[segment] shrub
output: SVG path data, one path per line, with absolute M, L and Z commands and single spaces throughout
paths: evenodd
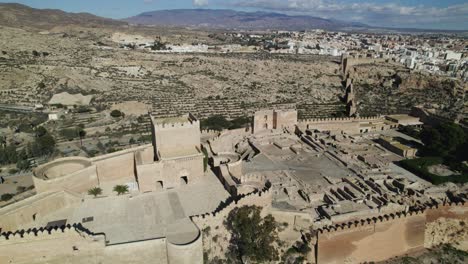
M 98 187 L 94 187 L 96 188 L 93 188 L 89 190 L 88 189 L 88 194 L 91 195 L 95 196 L 93 197 L 97 197 L 97 196 L 102 194 L 102 189 Z
M 111 111 L 110 115 L 115 118 L 118 118 L 123 116 L 123 113 L 121 111 L 117 110 L 112 110 L 114 111 Z
M 11 200 L 13 197 L 13 195 L 9 193 L 6 193 L 1 195 L 1 200 L 5 202 Z
M 118 195 L 124 194 L 129 192 L 128 186 L 126 185 L 116 185 L 113 189 L 114 192 L 117 192 Z

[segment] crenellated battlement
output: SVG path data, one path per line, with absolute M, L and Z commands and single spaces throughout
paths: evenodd
M 105 237 L 104 234 L 94 234 L 89 231 L 82 226 L 80 222 L 77 224 L 69 224 L 59 227 L 57 226 L 53 227 L 49 227 L 33 228 L 25 230 L 24 229 L 11 232 L 4 232 L 0 234 L 0 244 L 11 243 L 16 242 L 31 241 L 49 239 L 61 238 L 74 235 L 79 236 L 83 238 L 88 240 L 95 241 L 101 240 L 105 241 Z
M 400 219 L 408 218 L 414 216 L 420 215 L 424 215 L 428 209 L 438 209 L 444 207 L 463 206 L 466 204 L 463 202 L 457 202 L 459 203 L 452 202 L 448 202 L 443 204 L 433 204 L 429 206 L 423 208 L 417 209 L 413 209 L 408 212 L 404 211 L 365 218 L 358 220 L 335 224 L 336 225 L 329 225 L 317 229 L 318 234 L 325 234 L 348 230 L 350 231 L 364 228 L 368 227 L 372 227 L 376 224 L 384 222 L 389 222 Z
M 189 128 L 199 128 L 200 126 L 200 121 L 193 116 L 191 113 L 185 115 L 173 117 L 163 118 L 157 118 L 153 116 L 151 116 L 151 121 L 153 125 L 156 129 Z
M 384 121 L 383 117 L 379 116 L 374 116 L 370 117 L 357 117 L 337 118 L 325 118 L 309 119 L 305 119 L 299 120 L 299 124 L 307 124 L 320 123 L 341 122 L 361 122 L 380 121 Z
M 271 204 L 272 193 L 270 184 L 266 184 L 262 190 L 256 190 L 252 192 L 247 194 L 243 194 L 236 197 L 230 197 L 224 201 L 220 203 L 218 207 L 212 212 L 207 213 L 199 215 L 192 216 L 191 219 L 195 222 L 215 218 L 226 213 L 230 212 L 232 209 L 246 205 L 255 205 L 265 207 Z

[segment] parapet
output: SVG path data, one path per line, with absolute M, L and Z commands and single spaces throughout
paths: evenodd
M 69 158 L 62 158 L 48 163 L 40 166 L 33 171 L 35 177 L 44 180 L 50 180 L 60 178 L 74 173 L 88 167 L 92 166 L 92 162 L 89 159 L 81 157 L 71 157 Z
M 196 119 L 191 113 L 184 115 L 180 116 L 163 118 L 157 118 L 151 115 L 150 117 L 153 125 L 156 129 L 160 130 L 164 129 L 177 128 L 186 128 L 195 127 L 199 128 L 200 127 L 200 123 L 198 119 Z
M 336 118 L 325 118 L 307 119 L 303 119 L 298 122 L 301 123 L 306 124 L 319 123 L 332 123 L 338 122 L 336 123 L 345 122 L 362 122 L 379 121 L 383 121 L 384 119 L 380 116 L 372 116 L 370 117 L 356 117 Z
M 76 224 L 68 225 L 61 226 L 34 228 L 26 230 L 18 230 L 14 232 L 6 232 L 0 234 L 0 245 L 5 244 L 26 241 L 31 241 L 47 239 L 59 238 L 76 235 L 90 241 L 100 241 L 105 242 L 105 234 L 94 234 L 85 229 L 80 223 Z
M 464 202 L 455 203 L 453 202 L 448 202 L 443 204 L 434 204 L 421 208 L 413 209 L 408 211 L 404 211 L 386 214 L 381 215 L 372 217 L 365 218 L 358 220 L 340 223 L 335 224 L 322 227 L 317 229 L 319 234 L 324 234 L 347 230 L 351 231 L 355 229 L 363 228 L 373 226 L 378 223 L 383 222 L 388 222 L 409 217 L 420 215 L 425 215 L 427 210 L 432 209 L 436 209 L 444 207 L 460 206 L 464 206 Z

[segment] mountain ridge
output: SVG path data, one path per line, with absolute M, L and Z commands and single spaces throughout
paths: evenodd
M 16 3 L 0 3 L 0 25 L 12 27 L 23 27 L 46 30 L 50 29 L 56 26 L 69 25 L 98 26 L 98 25 L 115 26 L 127 25 L 127 22 L 124 21 L 101 17 L 88 13 L 72 13 L 57 9 L 38 9 Z
M 348 27 L 370 27 L 362 23 L 348 22 L 304 15 L 298 16 L 293 16 L 281 13 L 260 11 L 253 12 L 239 11 L 227 9 L 174 9 L 172 10 L 160 10 L 144 12 L 138 15 L 124 19 L 123 20 L 132 24 L 148 25 L 167 26 L 202 27 L 233 29 L 258 29 L 296 30 L 317 29 L 334 29 Z

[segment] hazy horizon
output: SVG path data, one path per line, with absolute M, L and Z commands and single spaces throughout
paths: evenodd
M 93 1 L 89 0 L 73 1 L 42 0 L 4 1 L 0 0 L 0 3 L 18 3 L 37 8 L 59 9 L 68 12 L 86 12 L 100 16 L 116 19 L 124 19 L 145 12 L 180 9 L 227 9 L 252 12 L 259 11 L 280 13 L 290 15 L 305 15 L 323 18 L 362 23 L 375 27 L 408 28 L 443 30 L 468 30 L 468 4 L 461 0 L 450 0 L 441 2 L 433 0 L 417 0 L 401 1 L 380 0 L 372 1 L 350 0 L 174 0 L 170 1 L 156 0 L 107 0 Z

